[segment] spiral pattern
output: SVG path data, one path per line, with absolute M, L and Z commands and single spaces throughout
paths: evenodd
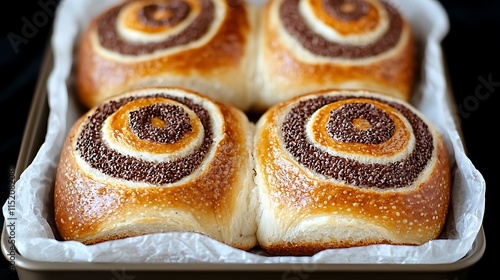
M 194 174 L 196 170 L 200 169 L 205 160 L 210 160 L 213 148 L 217 143 L 213 136 L 219 134 L 221 128 L 213 127 L 212 123 L 222 123 L 221 116 L 216 114 L 215 104 L 200 101 L 194 96 L 183 96 L 181 92 L 171 91 L 167 93 L 159 92 L 127 96 L 108 102 L 96 108 L 94 112 L 88 116 L 79 133 L 75 146 L 79 159 L 79 166 L 87 166 L 99 172 L 116 180 L 126 180 L 132 183 L 162 185 L 173 184 Z
M 181 46 L 184 50 L 190 46 L 194 48 L 210 38 L 221 23 L 226 10 L 225 5 L 216 5 L 217 0 L 148 0 L 146 1 L 127 1 L 110 9 L 101 15 L 97 23 L 97 40 L 102 52 L 109 55 L 134 57 L 151 55 L 159 52 L 162 53 L 175 50 Z
M 312 171 L 325 177 L 359 187 L 394 188 L 401 188 L 411 186 L 428 164 L 432 157 L 436 146 L 433 135 L 428 126 L 418 115 L 402 103 L 383 100 L 373 97 L 325 95 L 327 96 L 318 96 L 300 101 L 284 116 L 280 131 L 282 144 L 295 161 Z
M 279 22 L 285 31 L 283 36 L 288 36 L 290 42 L 298 42 L 301 47 L 315 55 L 330 58 L 355 59 L 368 58 L 382 54 L 394 48 L 401 39 L 403 31 L 403 19 L 397 10 L 386 2 L 371 0 L 283 0 L 276 10 L 279 15 Z

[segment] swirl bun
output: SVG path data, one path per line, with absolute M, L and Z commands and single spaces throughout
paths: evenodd
M 259 202 L 257 237 L 261 247 L 273 254 L 310 255 L 324 249 L 358 246 L 373 244 L 396 244 L 419 245 L 438 237 L 444 226 L 449 206 L 451 184 L 449 159 L 440 134 L 417 110 L 401 100 L 371 91 L 334 90 L 312 93 L 291 99 L 271 107 L 257 122 L 254 151 Z
M 110 97 L 135 88 L 155 86 L 173 86 L 185 88 L 200 92 L 219 101 L 225 101 L 245 111 L 253 102 L 247 91 L 247 81 L 253 69 L 247 67 L 253 51 L 255 15 L 254 9 L 245 3 L 228 0 L 151 0 L 141 1 L 123 1 L 94 17 L 82 35 L 78 52 L 77 81 L 78 95 L 83 105 L 89 108 Z
M 302 93 L 331 88 L 373 90 L 408 101 L 412 91 L 414 76 L 414 40 L 409 24 L 399 11 L 384 1 L 374 0 L 271 0 L 265 5 L 260 32 L 260 42 L 256 70 L 259 74 L 256 86 L 260 94 L 256 103 L 257 110 L 263 111 L 274 104 Z
M 56 175 L 54 195 L 56 224 L 61 235 L 65 240 L 77 240 L 87 244 L 151 233 L 179 231 L 201 233 L 237 248 L 250 249 L 256 245 L 256 225 L 254 220 L 247 218 L 255 215 L 255 208 L 250 199 L 250 192 L 254 185 L 253 176 L 253 160 L 251 153 L 253 126 L 244 113 L 232 106 L 215 101 L 191 91 L 175 88 L 144 88 L 127 92 L 112 98 L 91 109 L 74 124 L 65 141 Z

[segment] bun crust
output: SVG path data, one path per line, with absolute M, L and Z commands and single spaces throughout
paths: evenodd
M 406 102 L 373 91 L 333 90 L 315 92 L 288 100 L 272 107 L 257 121 L 254 149 L 259 206 L 257 238 L 261 247 L 269 253 L 279 255 L 310 255 L 325 249 L 381 244 L 420 245 L 438 237 L 444 226 L 450 201 L 451 179 L 448 155 L 441 137 L 431 123 Z
M 384 2 L 376 0 L 342 1 L 301 0 L 270 0 L 264 7 L 259 35 L 259 48 L 256 70 L 258 79 L 256 85 L 259 96 L 254 109 L 262 112 L 274 104 L 300 94 L 329 88 L 374 90 L 406 101 L 410 99 L 414 80 L 415 56 L 414 40 L 411 29 L 407 21 L 396 9 Z M 346 13 L 343 9 L 351 10 Z
M 82 35 L 78 51 L 77 78 L 78 95 L 83 105 L 90 108 L 108 98 L 122 93 L 130 89 L 155 86 L 176 86 L 200 92 L 219 101 L 224 101 L 244 110 L 250 107 L 253 101 L 247 91 L 247 81 L 253 70 L 249 66 L 254 48 L 255 10 L 243 2 L 220 0 L 153 0 L 141 1 L 133 0 L 122 2 L 104 11 L 93 19 Z
M 75 240 L 90 244 L 116 239 L 152 233 L 183 231 L 203 234 L 237 248 L 248 250 L 256 245 L 256 224 L 254 219 L 255 203 L 249 194 L 254 187 L 251 152 L 253 125 L 241 111 L 231 106 L 217 102 L 187 90 L 172 88 L 148 88 L 128 92 L 119 97 L 108 100 L 90 110 L 73 125 L 65 141 L 56 175 L 54 195 L 56 225 L 64 240 Z

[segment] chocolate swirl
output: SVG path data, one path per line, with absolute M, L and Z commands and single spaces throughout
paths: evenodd
M 357 98 L 353 96 L 320 96 L 306 101 L 302 101 L 291 110 L 285 118 L 281 130 L 286 148 L 299 163 L 312 170 L 327 177 L 361 187 L 394 188 L 402 188 L 411 185 L 426 166 L 431 158 L 433 149 L 433 137 L 426 123 L 411 110 L 399 103 L 383 101 L 376 98 L 369 98 L 388 105 L 402 114 L 408 121 L 413 131 L 416 143 L 414 148 L 406 158 L 401 160 L 384 164 L 378 163 L 367 164 L 351 159 L 332 155 L 316 146 L 307 138 L 306 125 L 307 121 L 315 111 L 328 104 L 351 98 Z M 349 105 L 345 104 L 331 112 L 328 131 L 330 135 L 345 142 L 352 142 L 368 144 L 375 144 L 389 139 L 393 132 L 392 121 L 389 116 L 374 106 L 368 106 L 361 103 L 356 103 Z M 365 119 L 372 124 L 370 131 L 358 131 L 351 122 L 355 118 Z M 345 128 L 335 129 L 331 128 L 333 122 L 338 122 Z
M 180 140 L 185 134 L 187 132 L 192 130 L 189 120 L 189 116 L 181 107 L 168 104 L 154 104 L 130 113 L 130 125 L 135 135 L 142 139 L 148 140 L 160 143 L 174 143 Z M 165 123 L 164 127 L 159 127 L 152 125 L 153 118 L 157 118 Z
M 106 49 L 126 55 L 133 55 L 150 54 L 157 50 L 166 49 L 187 44 L 203 37 L 207 32 L 215 16 L 215 7 L 211 0 L 200 0 L 200 12 L 197 16 L 182 32 L 168 37 L 164 40 L 159 42 L 137 43 L 132 43 L 125 40 L 119 35 L 116 27 L 120 11 L 130 3 L 122 4 L 111 9 L 102 15 L 98 23 L 97 31 L 100 44 Z M 189 5 L 179 0 L 175 0 L 172 2 L 168 2 L 160 4 L 153 4 L 144 6 L 139 11 L 137 15 L 141 22 L 153 27 L 160 26 L 169 26 L 177 24 L 187 17 L 190 10 Z M 152 18 L 152 14 L 160 8 L 172 15 L 161 20 Z
M 354 21 L 366 15 L 369 8 L 369 5 L 365 2 L 361 0 L 323 0 L 322 2 L 325 9 L 331 16 L 340 20 L 345 21 Z
M 174 183 L 189 175 L 200 166 L 213 143 L 213 137 L 212 126 L 208 111 L 200 105 L 196 104 L 190 98 L 183 98 L 159 93 L 146 96 L 136 97 L 127 97 L 106 103 L 97 108 L 93 114 L 89 116 L 76 142 L 76 149 L 80 154 L 81 158 L 92 167 L 111 177 L 137 182 L 145 182 L 160 185 Z M 174 100 L 183 104 L 194 112 L 199 118 L 204 130 L 204 138 L 201 145 L 186 156 L 170 161 L 164 161 L 156 163 L 121 154 L 115 150 L 110 148 L 103 142 L 101 131 L 105 120 L 127 103 L 139 98 L 156 98 L 159 97 Z M 183 134 L 190 130 L 187 116 L 181 107 L 165 104 L 160 105 L 151 105 L 131 112 L 130 123 L 132 130 L 140 138 L 161 143 L 171 143 L 177 141 Z M 161 129 L 152 129 L 151 118 L 158 118 L 168 123 Z
M 378 55 L 391 49 L 397 44 L 401 36 L 403 24 L 401 16 L 396 9 L 384 2 L 381 3 L 386 10 L 389 17 L 389 26 L 386 32 L 377 40 L 366 45 L 356 45 L 336 43 L 327 40 L 309 28 L 299 11 L 299 0 L 284 0 L 280 7 L 279 12 L 281 22 L 288 33 L 299 41 L 302 46 L 314 54 L 327 57 L 337 57 L 351 59 L 356 59 L 365 58 Z M 343 21 L 353 21 L 365 15 L 368 4 L 361 0 L 323 0 L 324 9 L 333 17 Z M 342 11 L 341 7 L 346 1 L 353 5 L 353 12 L 348 12 Z
M 139 18 L 144 24 L 152 26 L 167 26 L 174 25 L 180 22 L 188 16 L 190 9 L 189 5 L 179 0 L 173 0 L 170 2 L 165 3 L 162 5 L 154 4 L 148 5 L 139 10 L 138 15 Z M 153 17 L 156 11 L 160 11 L 164 13 L 168 13 L 169 16 L 160 19 Z
M 338 109 L 331 112 L 330 114 L 330 118 L 327 124 L 327 132 L 335 140 L 348 143 L 349 142 L 355 142 L 365 144 L 378 144 L 387 141 L 393 136 L 395 129 L 394 123 L 387 113 L 384 112 L 371 104 L 359 103 L 352 104 L 347 104 Z M 360 130 L 353 125 L 354 119 L 361 119 L 365 120 L 370 124 L 369 128 Z

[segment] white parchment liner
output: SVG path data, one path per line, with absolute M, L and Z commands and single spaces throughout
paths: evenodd
M 397 0 L 391 1 L 409 20 L 417 37 L 421 67 L 418 82 L 412 103 L 432 121 L 440 130 L 452 160 L 453 187 L 451 211 L 442 237 L 419 246 L 378 245 L 354 248 L 325 250 L 311 257 L 271 257 L 255 252 L 247 252 L 235 249 L 204 236 L 190 233 L 170 233 L 147 235 L 86 246 L 76 241 L 59 241 L 55 239 L 53 230 L 52 191 L 57 166 L 63 141 L 70 127 L 82 113 L 77 108 L 77 102 L 70 86 L 73 81 L 71 71 L 79 35 L 92 17 L 119 0 L 65 0 L 60 3 L 56 12 L 51 43 L 54 54 L 54 66 L 48 81 L 48 99 L 50 110 L 45 141 L 31 164 L 26 168 L 15 185 L 16 199 L 15 215 L 16 221 L 15 244 L 20 254 L 25 258 L 39 261 L 86 262 L 202 262 L 235 263 L 397 263 L 405 264 L 416 263 L 452 263 L 465 256 L 470 249 L 481 227 L 485 205 L 485 181 L 466 155 L 455 118 L 454 104 L 450 103 L 440 43 L 448 31 L 448 18 L 442 6 L 435 0 Z M 6 202 L 3 208 L 4 217 L 11 217 Z

